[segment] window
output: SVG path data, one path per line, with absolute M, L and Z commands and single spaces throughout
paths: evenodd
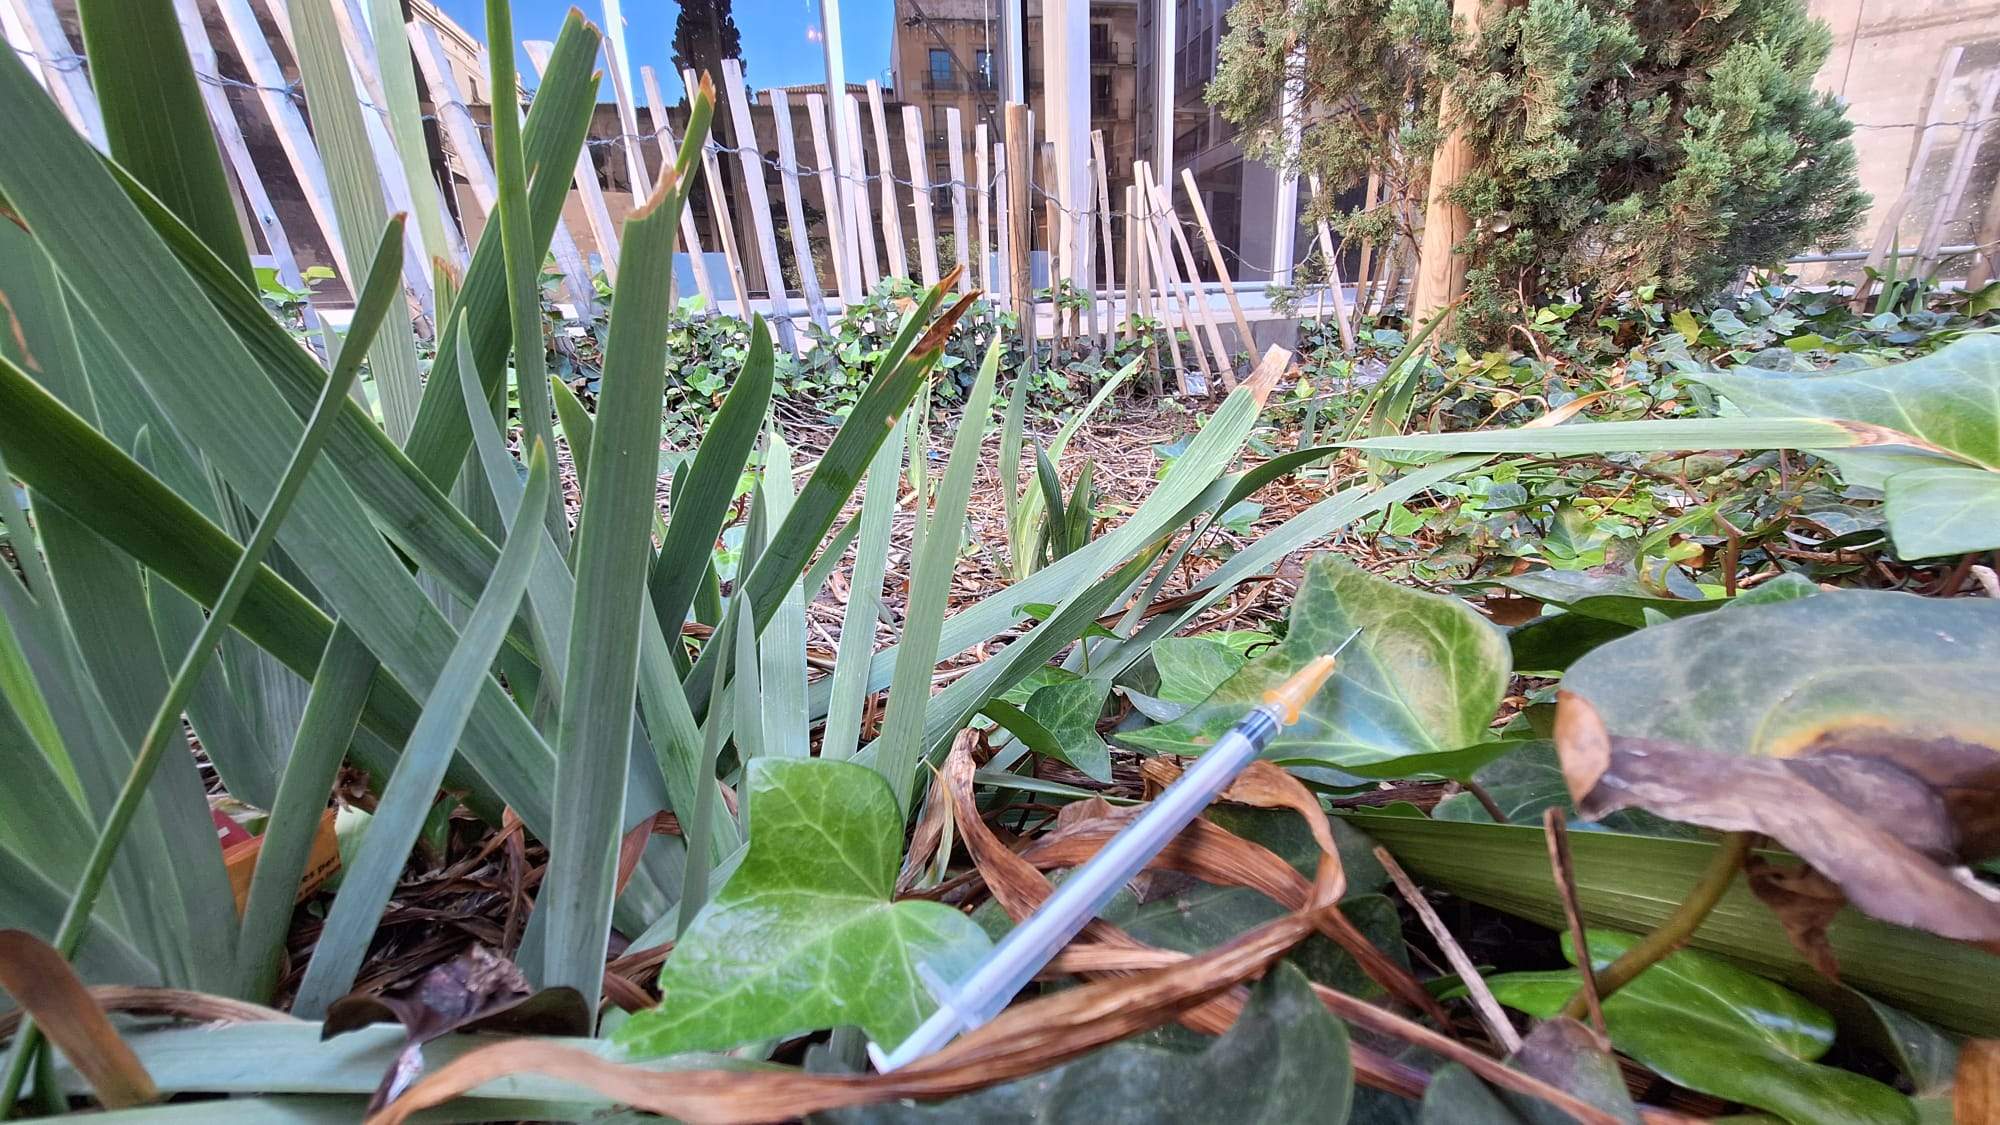
M 1091 104 L 1095 112 L 1106 113 L 1111 112 L 1113 96 L 1112 80 L 1110 74 L 1094 74 L 1091 80 Z
M 991 90 L 995 88 L 995 84 L 991 50 L 980 48 L 975 50 L 975 83 L 979 90 Z
M 947 136 L 948 126 L 947 106 L 933 104 L 932 109 L 932 141 L 942 143 Z
M 1089 48 L 1092 61 L 1107 63 L 1114 61 L 1111 57 L 1112 49 L 1110 34 L 1110 27 L 1108 23 L 1092 22 L 1089 31 Z
M 949 89 L 952 84 L 952 63 L 949 50 L 940 48 L 931 48 L 928 53 L 929 64 L 928 79 L 930 87 L 934 89 Z

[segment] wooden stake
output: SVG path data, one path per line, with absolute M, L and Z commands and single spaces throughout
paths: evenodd
M 251 82 L 259 88 L 255 94 L 270 121 L 341 278 L 352 288 L 361 282 L 349 269 L 335 216 L 325 168 L 301 113 L 286 92 L 290 87 L 247 0 L 216 0 L 218 9 Z
M 1369 304 L 1369 287 L 1373 279 L 1374 249 L 1373 239 L 1364 239 L 1359 252 L 1357 284 L 1356 315 L 1358 321 Z M 1371 168 L 1367 178 L 1364 199 L 1364 211 L 1371 211 L 1379 205 L 1382 180 L 1379 170 Z
M 38 57 L 40 53 L 35 46 L 24 15 L 11 0 L 0 0 L 0 38 L 20 56 L 20 60 L 30 76 L 45 91 L 51 91 L 49 76 Z
M 279 279 L 290 288 L 307 289 L 286 234 L 256 168 L 226 93 L 219 87 L 207 81 L 196 82 L 220 146 L 243 193 L 250 216 L 257 225 L 275 263 Z M 195 0 L 174 0 L 174 9 L 196 74 L 218 74 L 215 54 Z M 305 306 L 309 317 L 314 319 L 310 302 Z M 4 10 L 4 0 L 0 0 L 0 10 Z
M 992 287 L 1005 307 L 1015 308 L 1014 290 L 1011 281 L 1012 260 L 1011 217 L 1011 192 L 1005 144 L 996 142 L 992 147 L 992 162 L 997 203 L 994 214 L 996 267 L 993 272 Z
M 1333 304 L 1337 328 L 1344 352 L 1351 355 L 1355 348 L 1355 325 L 1351 324 L 1337 255 L 1329 224 L 1322 219 L 1316 223 L 1318 238 L 1322 253 L 1327 260 L 1327 283 Z M 1308 177 L 1313 199 L 1316 203 L 1322 192 L 1317 174 Z
M 883 277 L 877 247 L 877 228 L 873 218 L 866 176 L 865 150 L 860 141 L 860 106 L 858 98 L 850 92 L 844 95 L 846 121 L 844 126 L 849 132 L 853 165 L 848 171 L 844 190 L 848 196 L 867 285 L 872 292 Z
M 1061 246 L 1062 216 L 1055 188 L 1057 182 L 1056 145 L 1044 141 L 1039 147 L 1039 183 L 1044 203 L 1045 234 L 1044 238 L 1045 260 L 1051 294 L 1052 337 L 1057 347 L 1063 346 L 1072 332 L 1071 318 L 1060 301 L 1061 284 L 1068 274 L 1059 270 L 1059 263 L 1068 256 Z
M 1201 386 L 1196 390 L 1184 377 L 1182 393 L 1207 394 L 1207 382 L 1213 374 L 1194 319 L 1189 310 L 1168 247 L 1170 243 L 1163 229 L 1163 217 L 1156 212 L 1149 187 L 1149 177 L 1144 162 L 1134 162 L 1134 180 L 1138 188 L 1136 197 L 1144 213 L 1142 226 L 1151 256 L 1150 267 L 1164 296 L 1160 303 L 1163 311 L 1170 302 L 1178 314 L 1179 323 L 1187 332 L 1195 366 L 1201 374 Z M 1178 346 L 1177 338 L 1170 334 L 1170 339 Z
M 756 241 L 755 246 L 761 261 L 773 320 L 781 343 L 796 356 L 799 352 L 792 322 L 793 311 L 778 256 L 774 225 L 759 142 L 750 110 L 741 65 L 737 59 L 724 58 L 722 64 L 727 96 L 735 125 L 735 134 Z
M 725 183 L 711 145 L 705 142 L 702 146 L 702 159 L 704 182 L 708 189 L 712 213 L 718 230 L 718 241 L 722 246 L 740 317 L 747 324 L 753 318 L 749 300 L 747 276 L 741 256 Z M 682 75 L 685 90 L 692 92 L 700 88 L 700 80 L 692 69 L 684 69 Z
M 883 228 L 887 239 L 889 271 L 895 276 L 909 277 L 909 269 L 898 200 L 887 123 L 880 84 L 871 78 L 866 85 L 879 163 Z
M 974 136 L 975 181 L 974 188 L 977 206 L 977 219 L 976 266 L 978 288 L 992 294 L 998 287 L 998 280 L 993 276 L 988 250 L 992 246 L 991 203 L 988 186 L 992 172 L 991 147 L 986 123 L 982 122 L 975 125 Z
M 0 0 L 15 4 L 16 20 L 10 22 L 10 35 L 24 34 L 28 46 L 39 59 L 45 86 L 72 125 L 101 151 L 108 151 L 108 140 L 101 112 L 87 73 L 76 64 L 67 34 L 50 0 Z M 32 71 L 37 60 L 24 58 L 20 61 Z
M 1995 275 L 1995 258 L 2000 255 L 2000 180 L 1996 180 L 1993 195 L 1989 198 L 1980 230 L 1975 239 L 1976 244 L 1980 247 L 1969 270 L 1965 287 L 1968 292 L 1975 292 L 1987 285 Z
M 811 319 L 822 328 L 827 328 L 829 323 L 813 255 L 799 186 L 798 167 L 792 128 L 791 112 L 786 92 L 780 88 L 766 90 L 777 135 L 779 168 L 794 260 Z
M 362 192 L 387 198 L 384 213 L 410 214 L 415 210 L 383 112 L 369 112 L 365 106 L 359 116 L 373 162 L 373 184 L 365 184 L 361 175 L 340 165 L 327 170 L 329 192 L 337 178 Z M 424 320 L 435 318 L 435 300 L 430 277 L 430 258 L 416 223 L 405 225 L 403 274 L 406 292 Z M 337 39 L 341 38 L 341 56 L 358 96 L 379 107 L 387 104 L 378 81 L 371 87 L 372 70 L 366 75 L 349 52 L 353 36 L 340 36 L 343 15 L 358 20 L 358 12 L 350 11 L 351 0 L 329 4 Z M 263 0 L 264 8 L 271 17 L 289 54 L 299 64 L 299 54 L 291 23 L 289 0 Z M 365 236 L 372 246 L 373 232 Z M 307 143 L 317 147 L 316 138 Z
M 1005 108 L 1005 167 L 1007 171 L 1005 235 L 1008 239 L 1008 283 L 1010 296 L 1018 318 L 1025 353 L 1031 365 L 1035 354 L 1035 305 L 1030 277 L 1029 257 L 1031 228 L 1029 185 L 1031 160 L 1031 136 L 1028 107 L 1014 102 Z
M 1989 126 L 1996 96 L 2000 96 L 2000 68 L 1989 72 L 1981 87 L 1970 123 L 1961 127 L 1960 138 L 1946 181 L 1945 187 L 1920 243 L 1914 276 L 1927 277 L 1936 265 L 1946 225 L 1956 215 L 1966 189 L 1975 160 L 1981 149 Z
M 636 114 L 635 102 L 629 77 L 631 69 L 626 47 L 621 0 L 603 0 L 604 24 L 604 54 L 607 59 L 621 132 L 619 147 L 625 156 L 634 205 L 652 197 L 653 182 L 646 164 Z
M 400 37 L 390 40 L 396 50 L 386 56 L 380 50 L 359 0 L 347 0 L 333 9 L 354 70 L 377 108 L 392 159 L 382 159 L 384 173 L 394 172 L 397 181 L 390 188 L 393 207 L 408 201 L 417 245 L 423 252 L 427 268 L 431 259 L 440 259 L 462 270 L 469 258 L 469 249 L 451 214 L 446 210 L 429 166 L 430 153 L 422 134 L 421 122 L 415 120 L 415 77 Z M 403 121 L 392 114 L 391 77 L 397 95 L 407 95 L 413 120 Z M 400 5 L 395 5 L 400 20 Z
M 1095 154 L 1086 158 L 1082 181 L 1085 191 L 1085 208 L 1076 225 L 1079 245 L 1078 275 L 1088 300 L 1086 308 L 1086 330 L 1092 347 L 1103 347 L 1099 305 L 1099 289 L 1096 281 L 1095 256 L 1095 238 L 1096 224 L 1092 221 L 1096 210 L 1094 187 L 1096 176 Z
M 413 21 L 406 25 L 406 32 L 439 119 L 477 204 L 489 219 L 495 211 L 497 196 L 497 184 L 492 165 L 433 26 L 422 21 Z M 592 276 L 565 223 L 558 221 L 551 243 L 551 252 L 564 275 L 572 299 L 580 310 L 592 309 L 596 303 L 596 290 Z
M 842 306 L 860 301 L 864 295 L 861 281 L 858 251 L 854 244 L 846 198 L 840 191 L 836 167 L 838 162 L 837 150 L 830 146 L 825 101 L 819 93 L 808 93 L 806 103 L 814 142 L 815 160 L 823 207 L 832 240 L 831 256 Z
M 925 125 L 917 106 L 906 104 L 901 109 L 906 154 L 910 169 L 910 195 L 916 227 L 919 259 L 925 287 L 936 285 L 939 276 L 933 200 L 931 195 Z
M 1183 167 L 1181 174 L 1183 183 L 1206 246 L 1225 294 L 1244 349 L 1248 353 L 1255 353 L 1254 337 L 1236 291 L 1220 245 L 1191 170 Z
M 1197 393 L 1181 356 L 1175 320 L 1168 312 L 1169 297 L 1180 313 L 1179 323 L 1189 326 L 1190 346 L 1203 381 L 1201 393 L 1205 393 L 1208 371 L 1205 358 L 1184 306 L 1180 301 L 1178 291 L 1173 288 L 1157 225 L 1150 215 L 1142 215 L 1139 223 L 1146 256 L 1145 272 L 1150 288 L 1148 298 L 1158 311 L 1158 318 L 1164 327 L 1177 380 L 1177 389 L 1182 395 Z M 1142 210 L 1147 207 L 1146 193 L 1135 168 L 1134 206 Z
M 1152 198 L 1161 215 L 1161 222 L 1172 234 L 1170 249 L 1177 245 L 1186 269 L 1188 300 L 1195 306 L 1201 325 L 1207 334 L 1215 366 L 1223 378 L 1225 389 L 1233 389 L 1236 383 L 1232 358 L 1225 345 L 1215 318 L 1188 239 L 1168 193 L 1153 179 L 1150 165 L 1145 165 L 1144 189 Z
M 1102 289 L 1105 295 L 1107 322 L 1104 326 L 1104 346 L 1109 349 L 1118 330 L 1117 302 L 1115 296 L 1118 274 L 1115 263 L 1112 211 L 1106 175 L 1107 169 L 1102 130 L 1092 130 L 1092 162 L 1094 170 L 1095 195 L 1103 249 L 1104 276 Z M 1129 250 L 1126 276 L 1129 278 Z
M 969 267 L 968 220 L 961 114 L 957 107 L 947 107 L 947 166 L 951 179 L 952 229 L 954 258 L 959 268 L 958 287 L 961 292 L 970 292 L 973 284 L 972 272 Z
M 1124 314 L 1122 327 L 1127 338 L 1133 338 L 1139 334 L 1135 321 L 1140 306 L 1139 277 L 1137 270 L 1137 223 L 1132 188 L 1128 185 L 1125 191 L 1125 248 L 1123 273 L 1125 284 L 1122 306 Z

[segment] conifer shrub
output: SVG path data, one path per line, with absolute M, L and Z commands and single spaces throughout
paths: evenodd
M 1476 37 L 1452 19 L 1450 0 L 1237 0 L 1206 97 L 1238 128 L 1250 157 L 1281 166 L 1290 160 L 1282 105 L 1288 77 L 1302 93 L 1303 125 L 1295 167 L 1331 188 L 1310 205 L 1349 238 L 1384 242 L 1420 223 L 1432 154 L 1452 126 L 1465 124 L 1475 167 L 1453 192 L 1474 222 L 1459 250 L 1469 258 L 1466 304 L 1457 322 L 1463 334 L 1497 340 L 1525 309 L 1566 298 L 1593 304 L 1645 289 L 1670 302 L 1695 302 L 1723 288 L 1746 267 L 1774 265 L 1809 246 L 1835 246 L 1850 236 L 1868 203 L 1856 179 L 1850 124 L 1836 100 L 1811 85 L 1831 46 L 1831 34 L 1798 0 L 1519 0 L 1490 0 Z M 1336 199 L 1374 170 L 1385 187 L 1373 207 Z M 1449 85 L 1456 95 L 1455 120 L 1440 122 L 1440 93 Z

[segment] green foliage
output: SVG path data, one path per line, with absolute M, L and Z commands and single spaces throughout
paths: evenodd
M 891 1104 L 822 1115 L 830 1125 L 922 1125 L 929 1122 L 962 1122 L 974 1125 L 1017 1125 L 1046 1121 L 1088 1121 L 1136 1125 L 1161 1120 L 1162 1090 L 1175 1090 L 1172 1119 L 1272 1125 L 1309 1120 L 1334 1125 L 1346 1122 L 1353 1088 L 1347 1029 L 1314 996 L 1302 972 L 1282 963 L 1254 987 L 1242 1015 L 1230 1029 L 1195 1056 L 1148 1044 L 1128 1043 L 1109 1047 L 1041 1074 L 933 1105 Z
M 936 1007 L 916 970 L 921 963 L 947 981 L 960 978 L 986 950 L 987 938 L 971 919 L 942 903 L 891 901 L 902 845 L 903 815 L 887 782 L 873 771 L 846 762 L 765 760 L 750 765 L 747 787 L 749 850 L 730 880 L 683 933 L 659 978 L 664 1004 L 626 1020 L 616 1037 L 630 1053 L 643 1057 L 714 1048 L 835 1026 L 858 1026 L 878 1042 L 900 1042 Z
M 1172 724 L 1124 735 L 1125 742 L 1153 750 L 1195 754 L 1232 726 L 1271 689 L 1358 629 L 1362 631 L 1342 657 L 1342 672 L 1265 751 L 1274 760 L 1346 767 L 1388 762 L 1407 756 L 1457 750 L 1485 741 L 1487 725 L 1505 687 L 1510 662 L 1502 635 L 1461 600 L 1414 591 L 1374 576 L 1334 556 L 1320 556 L 1310 564 L 1283 641 L 1251 661 L 1222 684 L 1208 701 Z
M 1918 1121 L 1910 1100 L 1882 1082 L 1816 1063 L 1834 1043 L 1834 1021 L 1824 1010 L 1788 990 L 1706 954 L 1684 951 L 1673 953 L 1603 1002 L 1604 1017 L 1614 1046 L 1680 1085 L 1771 1112 L 1796 1125 L 1841 1122 L 1872 1125 Z M 1487 981 L 1500 1002 L 1545 1019 L 1556 1014 L 1578 983 L 1574 970 L 1502 974 Z M 1638 939 L 1616 931 L 1594 930 L 1587 934 L 1592 962 L 1600 971 Z M 1562 951 L 1573 964 L 1577 961 L 1573 941 L 1565 934 Z
M 1716 10 L 1690 0 L 1636 6 L 1611 0 L 1541 0 L 1490 6 L 1476 42 L 1453 24 L 1447 0 L 1327 0 L 1321 3 L 1251 0 L 1233 6 L 1209 100 L 1245 129 L 1247 151 L 1273 165 L 1290 162 L 1280 104 L 1289 80 L 1299 83 L 1308 106 L 1298 163 L 1337 190 L 1378 170 L 1409 187 L 1369 209 L 1336 210 L 1331 191 L 1317 205 L 1350 238 L 1386 239 L 1403 207 L 1422 208 L 1431 155 L 1445 130 L 1462 125 L 1477 157 L 1453 196 L 1470 214 L 1468 298 L 1459 323 L 1470 337 L 1496 341 L 1540 303 L 1571 298 L 1590 306 L 1648 286 L 1673 303 L 1706 298 L 1750 266 L 1772 266 L 1806 246 L 1838 244 L 1851 231 L 1867 204 L 1857 187 L 1850 126 L 1834 98 L 1811 86 L 1832 39 L 1801 0 L 1752 0 Z M 1454 89 L 1458 115 L 1440 123 L 1440 93 Z M 1294 43 L 1303 49 L 1302 71 L 1288 69 Z

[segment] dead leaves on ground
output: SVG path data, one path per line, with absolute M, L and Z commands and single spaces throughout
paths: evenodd
M 368 1104 L 371 1112 L 378 1110 L 419 1077 L 423 1069 L 422 1045 L 446 1034 L 480 1030 L 545 1035 L 588 1035 L 594 1020 L 588 1002 L 573 988 L 553 988 L 534 991 L 512 961 L 476 944 L 451 961 L 432 967 L 412 987 L 380 995 L 353 993 L 333 1003 L 320 1032 L 324 1039 L 377 1022 L 398 1022 L 405 1028 L 406 1041 Z
M 1099 919 L 1063 953 L 1059 966 L 1087 978 L 1077 986 L 1018 1003 L 943 1050 L 894 1072 L 872 1075 L 816 1074 L 789 1068 L 749 1071 L 660 1071 L 614 1063 L 582 1051 L 531 1040 L 507 1041 L 474 1051 L 417 1083 L 372 1119 L 378 1125 L 398 1125 L 415 1114 L 503 1076 L 530 1071 L 578 1083 L 624 1105 L 697 1123 L 783 1120 L 819 1111 L 906 1098 L 940 1099 L 1038 1072 L 1175 1019 L 1214 1035 L 1227 1029 L 1244 1007 L 1247 982 L 1259 978 L 1294 946 L 1316 932 L 1326 932 L 1355 952 L 1366 943 L 1340 916 L 1339 899 L 1345 884 L 1330 832 L 1315 824 L 1322 851 L 1317 876 L 1309 882 L 1276 854 L 1199 819 L 1154 865 L 1207 879 L 1260 889 L 1289 907 L 1291 911 L 1197 956 L 1152 948 Z M 973 799 L 971 742 L 978 734 L 967 731 L 953 749 L 938 778 L 957 838 L 963 841 L 993 897 L 1017 920 L 1035 908 L 1052 890 L 1041 869 L 1074 866 L 1100 848 L 1133 814 L 1096 807 L 1017 855 L 988 829 Z M 1313 992 L 1334 1014 L 1359 1027 L 1437 1052 L 1502 1088 L 1550 1102 L 1580 1121 L 1596 1125 L 1616 1119 L 1564 1091 L 1393 1012 L 1316 985 Z M 1229 795 L 1272 807 L 1311 810 L 1310 823 L 1324 816 L 1298 782 L 1276 769 L 1256 769 Z M 1357 1044 L 1353 1062 L 1360 1081 L 1410 1098 L 1422 1095 L 1424 1073 Z M 1383 983 L 1399 996 L 1415 983 L 1385 973 Z

